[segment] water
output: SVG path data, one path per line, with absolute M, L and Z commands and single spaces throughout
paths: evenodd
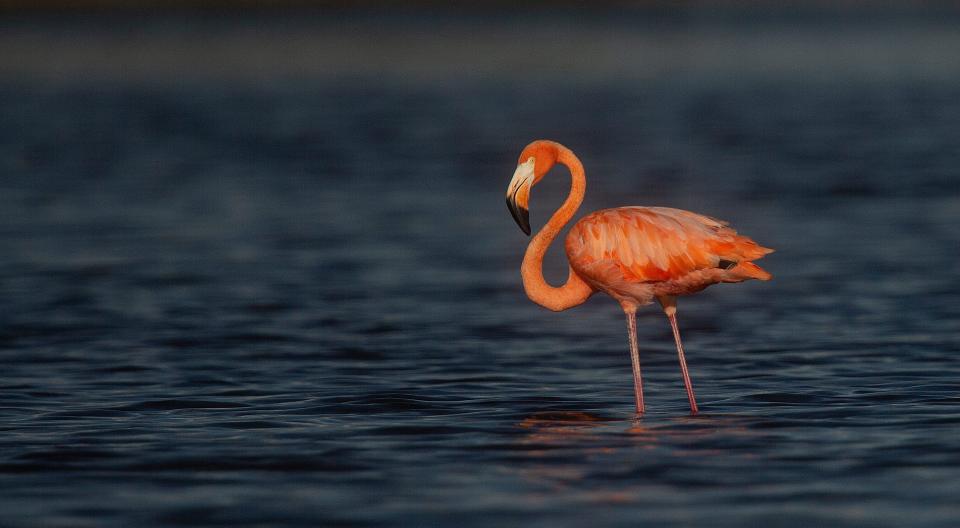
M 726 526 L 955 526 L 960 518 L 959 288 L 960 76 L 954 58 L 914 60 L 912 68 L 865 45 L 892 48 L 885 24 L 866 22 L 845 49 L 854 55 L 811 57 L 794 71 L 759 59 L 848 33 L 812 26 L 763 38 L 775 47 L 735 61 L 736 43 L 646 76 L 635 63 L 621 75 L 571 51 L 571 71 L 538 70 L 529 79 L 510 68 L 464 77 L 441 55 L 432 70 L 406 63 L 321 72 L 332 51 L 302 77 L 274 43 L 272 66 L 290 75 L 207 75 L 175 57 L 122 81 L 110 62 L 87 77 L 61 76 L 50 65 L 4 63 L 0 97 L 0 523 L 6 526 L 634 526 L 639 523 Z M 725 219 L 777 252 L 762 261 L 775 280 L 714 287 L 680 302 L 679 318 L 702 415 L 690 418 L 666 319 L 651 306 L 638 319 L 649 414 L 632 421 L 632 384 L 623 316 L 613 301 L 601 296 L 559 315 L 536 307 L 524 298 L 517 271 L 526 241 L 502 204 L 521 147 L 538 136 L 561 140 L 582 156 L 589 190 L 582 212 L 618 205 L 660 205 L 687 208 Z M 564 196 L 566 179 L 552 175 L 533 194 L 531 217 L 535 230 Z M 892 24 L 904 47 L 960 41 L 950 28 Z M 6 46 L 57 33 L 63 20 L 7 20 Z M 732 30 L 722 24 L 662 30 L 703 51 Z M 117 38 L 117 29 L 73 28 L 76 47 Z M 118 55 L 166 43 L 169 20 Z M 575 41 L 593 35 L 562 16 L 551 23 Z M 550 253 L 547 277 L 557 283 L 565 275 L 562 255 Z M 452 18 L 457 24 L 514 28 L 509 22 Z M 53 38 L 33 50 L 40 56 L 60 49 Z M 427 49 L 441 48 L 457 38 L 423 39 Z M 684 54 L 668 42 L 658 54 Z M 400 28 L 425 25 L 399 17 Z M 199 40 L 196 27 L 178 34 Z

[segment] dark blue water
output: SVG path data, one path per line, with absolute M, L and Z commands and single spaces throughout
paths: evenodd
M 527 77 L 510 68 L 463 77 L 441 53 L 425 76 L 410 62 L 303 75 L 248 77 L 240 59 L 236 76 L 206 76 L 187 61 L 124 82 L 109 65 L 87 77 L 4 60 L 0 107 L 0 524 L 6 526 L 634 526 L 648 524 L 715 526 L 956 526 L 960 519 L 960 265 L 960 78 L 952 58 L 913 70 L 860 44 L 888 46 L 887 29 L 861 30 L 850 57 L 813 56 L 800 66 L 773 68 L 757 54 L 737 63 L 738 44 L 645 77 L 590 69 L 591 56 Z M 679 318 L 702 415 L 690 418 L 667 322 L 652 306 L 638 320 L 649 414 L 635 422 L 625 324 L 616 303 L 600 295 L 568 313 L 550 313 L 526 301 L 517 272 L 526 242 L 502 202 L 520 148 L 539 136 L 563 141 L 580 155 L 587 167 L 588 193 L 583 212 L 618 205 L 671 205 L 723 218 L 777 252 L 763 260 L 774 281 L 717 286 L 680 302 Z M 531 215 L 535 230 L 563 198 L 567 178 L 552 175 L 534 192 Z M 681 44 L 663 44 L 663 57 L 712 49 L 712 28 L 677 30 Z M 22 25 L 2 42 L 26 48 L 59 32 L 45 21 Z M 789 56 L 797 39 L 816 50 L 819 28 L 759 38 Z M 549 255 L 548 278 L 560 282 L 566 266 L 559 250 Z M 86 46 L 102 34 L 86 25 L 72 34 Z M 960 41 L 949 29 L 931 44 Z

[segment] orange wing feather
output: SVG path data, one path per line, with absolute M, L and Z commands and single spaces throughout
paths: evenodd
M 723 260 L 739 263 L 738 271 L 750 278 L 769 278 L 769 274 L 749 261 L 760 258 L 773 250 L 760 246 L 751 239 L 740 235 L 725 222 L 706 216 L 682 210 L 660 207 L 625 207 L 598 211 L 583 218 L 572 228 L 567 241 L 568 256 L 574 268 L 589 269 L 616 266 L 625 282 L 655 282 L 677 280 L 694 271 L 718 267 Z

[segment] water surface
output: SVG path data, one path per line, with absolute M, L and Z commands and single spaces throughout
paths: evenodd
M 727 69 L 707 60 L 673 63 L 656 75 L 616 75 L 616 68 L 570 75 L 583 60 L 527 78 L 510 69 L 465 78 L 439 69 L 425 79 L 406 78 L 404 68 L 259 78 L 205 76 L 174 62 L 186 79 L 141 77 L 35 75 L 8 66 L 0 90 L 0 480 L 0 524 L 7 526 L 555 526 L 665 524 L 725 526 L 954 526 L 960 517 L 959 270 L 960 76 L 950 60 L 907 70 L 855 43 L 889 46 L 884 28 L 864 24 L 848 51 L 887 68 L 837 68 L 845 59 L 808 57 L 802 68 L 767 69 L 756 54 L 735 68 L 738 46 L 727 49 Z M 718 286 L 680 302 L 679 318 L 702 415 L 690 418 L 667 321 L 653 306 L 641 313 L 639 331 L 649 414 L 635 421 L 625 325 L 615 302 L 600 296 L 569 312 L 552 314 L 526 301 L 517 272 L 526 241 L 502 203 L 522 145 L 539 136 L 562 141 L 579 153 L 588 171 L 587 211 L 620 204 L 684 207 L 722 218 L 777 252 L 763 260 L 774 281 Z M 563 198 L 566 180 L 557 173 L 535 189 L 531 218 L 536 229 Z M 682 55 L 684 41 L 708 49 L 729 26 L 680 26 L 665 55 Z M 813 26 L 763 40 L 785 48 L 844 31 Z M 9 22 L 23 35 L 53 35 L 55 22 Z M 915 24 L 897 31 L 952 40 L 955 33 Z M 548 279 L 561 281 L 565 268 L 559 251 L 549 254 Z M 111 37 L 116 31 L 80 26 L 79 42 Z M 551 28 L 584 38 L 561 19 Z

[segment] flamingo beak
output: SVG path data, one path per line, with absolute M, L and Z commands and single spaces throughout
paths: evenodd
M 534 174 L 535 158 L 530 157 L 526 162 L 519 164 L 508 187 L 506 195 L 506 203 L 513 217 L 523 232 L 528 235 L 531 233 L 528 208 L 530 192 L 534 178 Z

